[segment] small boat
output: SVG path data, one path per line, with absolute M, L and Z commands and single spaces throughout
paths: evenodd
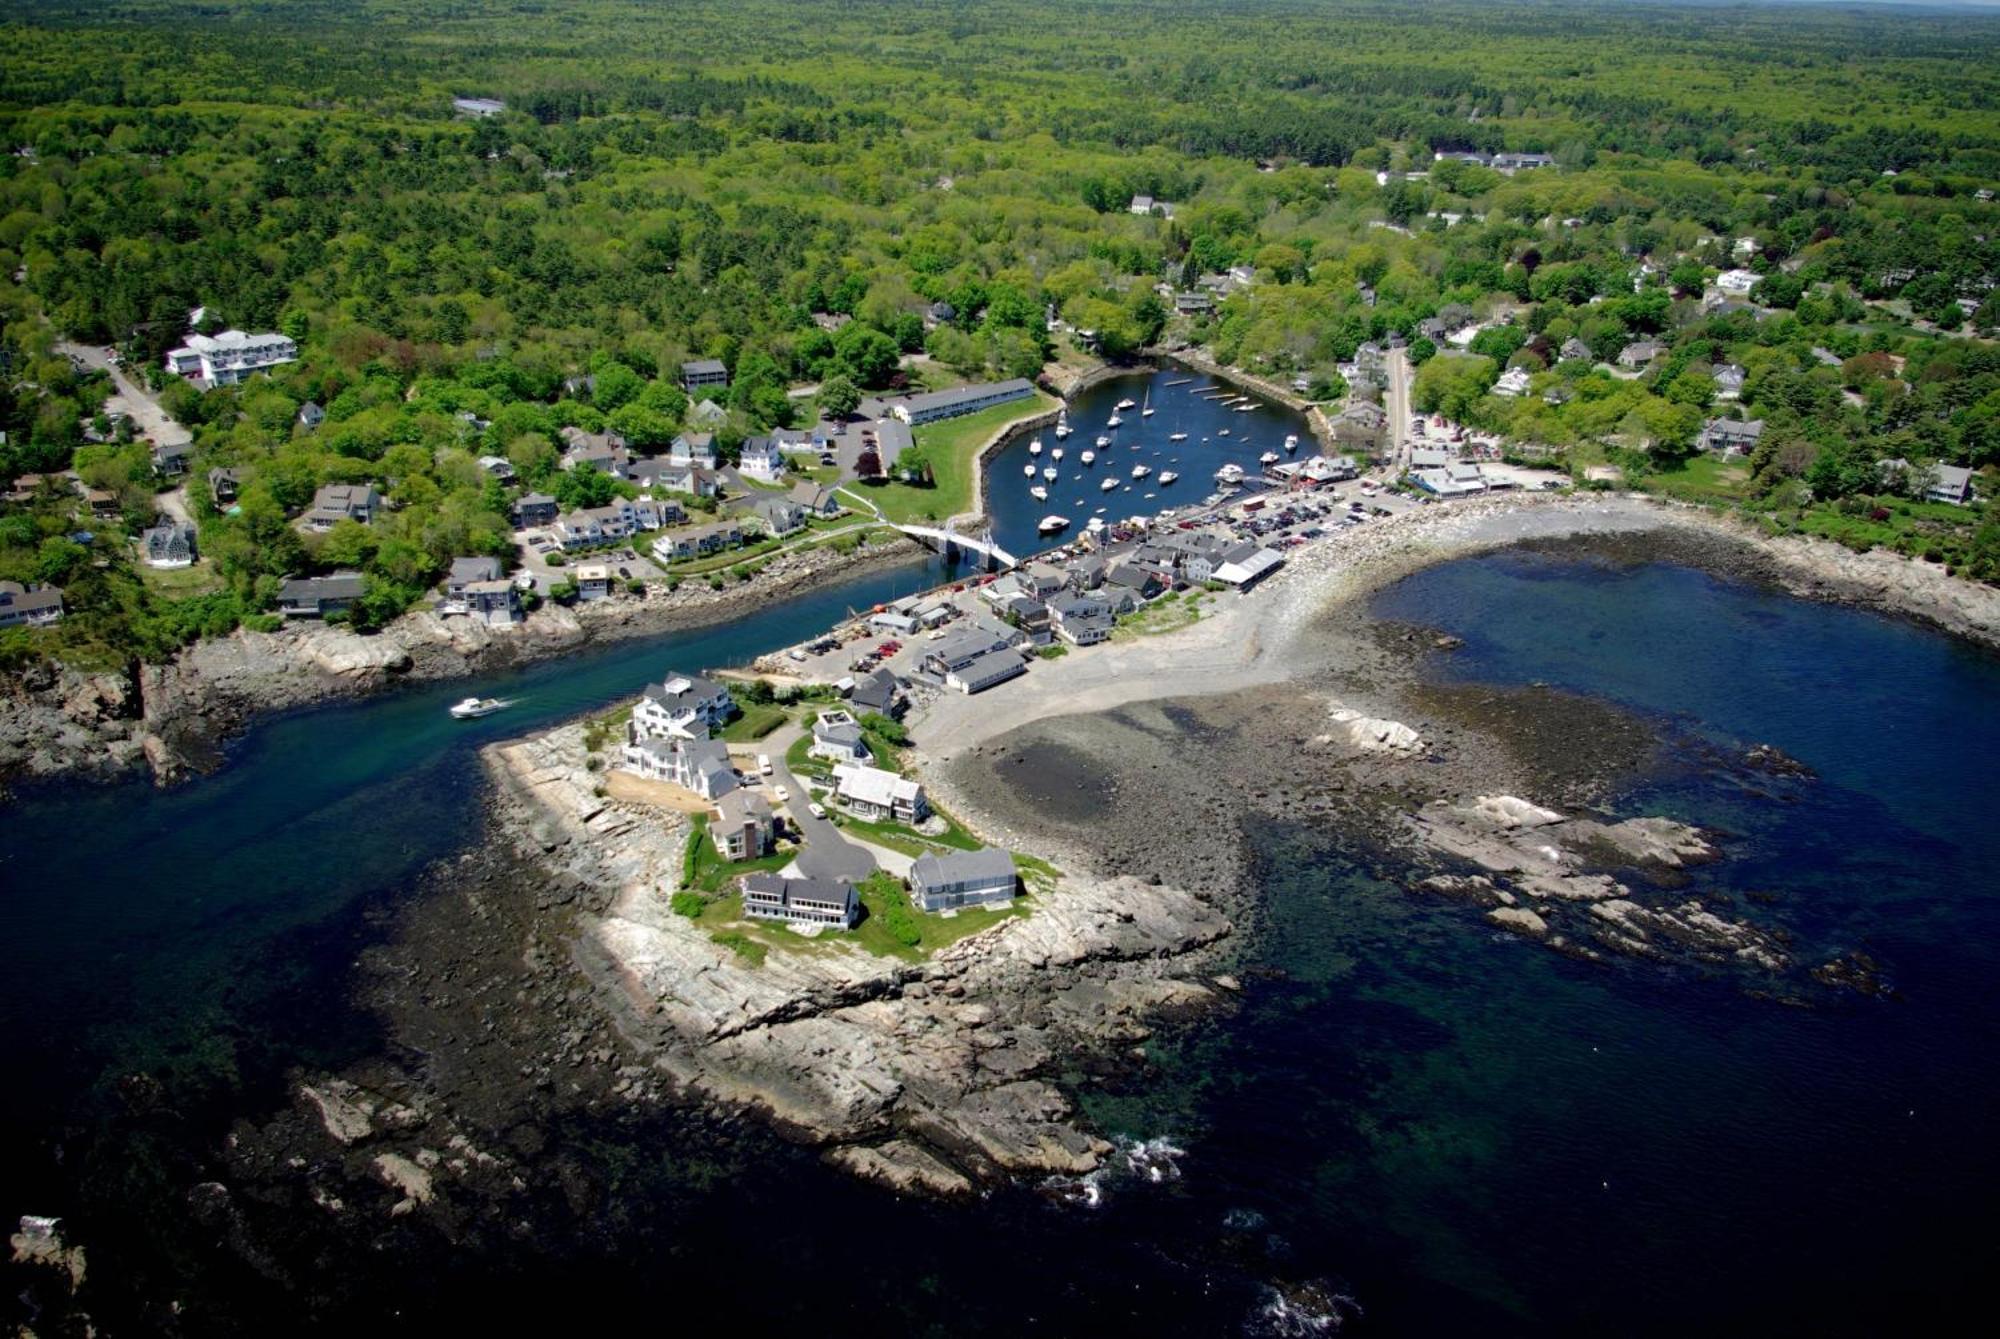
M 1057 533 L 1068 527 L 1070 523 L 1067 517 L 1056 515 L 1051 515 L 1043 518 L 1038 525 L 1038 531 L 1042 534 L 1052 534 Z
M 1266 451 L 1259 458 L 1259 462 L 1264 465 L 1268 466 L 1279 462 L 1282 458 L 1279 453 L 1272 451 Z
M 1175 442 L 1187 440 L 1188 434 L 1184 432 L 1178 432 L 1169 435 L 1169 440 Z
M 1299 437 L 1295 434 L 1288 434 L 1284 442 L 1284 447 L 1287 453 L 1295 453 L 1299 444 Z
M 1106 477 L 1100 486 L 1101 491 L 1107 492 L 1115 490 L 1119 486 L 1118 481 L 1115 477 Z
M 1043 476 L 1047 481 L 1054 482 L 1058 477 L 1058 472 L 1054 467 L 1049 467 L 1042 470 Z
M 1235 406 L 1234 412 L 1241 413 L 1251 412 L 1256 406 L 1252 403 L 1246 403 Z
M 1109 447 L 1112 443 L 1109 436 L 1101 435 L 1095 439 L 1095 446 L 1099 449 L 1103 449 Z
M 1030 494 L 1038 501 L 1046 501 L 1048 496 L 1048 490 L 1043 486 L 1038 484 L 1030 488 Z
M 455 719 L 475 719 L 493 714 L 505 708 L 509 703 L 500 699 L 468 697 L 450 708 L 448 713 Z
M 1052 449 L 1050 454 L 1052 459 L 1056 461 L 1061 461 L 1064 457 L 1065 453 L 1064 448 L 1059 446 Z
M 1242 482 L 1245 476 L 1243 469 L 1234 463 L 1225 465 L 1215 473 L 1215 479 L 1220 482 L 1228 484 L 1238 484 Z
M 1178 473 L 1172 470 L 1162 471 L 1158 479 L 1158 483 L 1162 486 L 1170 485 L 1178 479 Z
M 1101 506 L 1095 509 L 1095 514 L 1100 516 L 1108 509 Z
M 1218 435 L 1223 436 L 1228 436 L 1231 434 L 1231 430 L 1225 427 L 1219 430 Z
M 1054 430 L 1054 436 L 1058 439 L 1065 439 L 1071 434 L 1072 430 L 1067 423 L 1066 419 L 1059 419 Z
M 1079 455 L 1079 460 L 1082 465 L 1088 466 L 1095 462 L 1096 457 L 1094 451 L 1086 449 Z
M 1141 409 L 1141 418 L 1150 417 L 1156 412 L 1150 405 L 1150 387 L 1149 385 L 1143 397 L 1143 403 Z
M 1036 467 L 1033 463 L 1029 463 L 1024 466 L 1024 476 L 1032 478 L 1036 472 Z
M 1029 445 L 1029 452 L 1031 456 L 1039 456 L 1043 449 L 1041 441 L 1038 438 L 1031 441 Z
M 1115 411 L 1107 420 L 1107 427 L 1114 429 L 1118 427 L 1122 424 L 1123 420 Z
M 1131 478 L 1137 480 L 1145 478 L 1152 473 L 1150 467 L 1143 464 L 1136 464 L 1131 471 Z
M 1125 411 L 1136 407 L 1135 403 L 1128 398 L 1124 398 L 1117 403 L 1116 408 L 1119 411 Z

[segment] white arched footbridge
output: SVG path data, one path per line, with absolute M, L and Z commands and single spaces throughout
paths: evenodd
M 895 529 L 935 548 L 949 559 L 955 551 L 978 556 L 984 565 L 990 568 L 1011 569 L 1019 565 L 1019 561 L 996 544 L 987 536 L 975 537 L 932 527 L 905 525 L 897 525 Z

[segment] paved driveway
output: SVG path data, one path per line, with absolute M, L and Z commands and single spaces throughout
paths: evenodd
M 103 347 L 66 343 L 57 346 L 60 351 L 75 358 L 87 367 L 107 371 L 113 383 L 116 393 L 105 404 L 107 414 L 125 413 L 132 418 L 140 434 L 161 445 L 184 445 L 191 441 L 191 433 L 168 416 L 148 392 L 122 368 L 112 363 Z
M 797 860 L 801 872 L 811 877 L 837 879 L 857 884 L 875 871 L 878 863 L 868 850 L 846 839 L 831 821 L 814 817 L 809 810 L 810 792 L 791 772 L 785 761 L 785 752 L 804 734 L 803 727 L 793 726 L 774 732 L 758 745 L 759 751 L 768 753 L 773 763 L 773 782 L 786 788 L 790 797 L 785 806 L 805 845 Z

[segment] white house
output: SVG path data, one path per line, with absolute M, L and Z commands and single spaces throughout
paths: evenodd
M 858 722 L 851 714 L 843 710 L 820 711 L 812 728 L 812 741 L 808 750 L 809 756 L 826 759 L 837 764 L 868 763 L 873 759 Z
M 839 804 L 865 819 L 892 819 L 907 823 L 920 822 L 930 811 L 922 784 L 871 765 L 837 765 L 833 771 L 835 783 L 834 796 Z
M 697 724 L 703 737 L 711 728 L 719 728 L 735 714 L 736 706 L 726 688 L 710 680 L 689 675 L 671 674 L 661 683 L 648 685 L 634 708 L 631 723 L 636 737 L 648 738 L 693 737 Z
M 712 801 L 738 788 L 739 781 L 724 742 L 706 737 L 705 731 L 700 739 L 643 739 L 628 743 L 622 750 L 620 768 L 649 780 L 662 781 L 679 786 Z
M 248 375 L 297 359 L 297 349 L 294 341 L 279 333 L 248 333 L 238 330 L 227 330 L 215 336 L 190 334 L 185 345 L 168 351 L 165 357 L 166 370 L 207 387 L 236 384 Z
M 1492 389 L 1493 394 L 1508 398 L 1516 397 L 1526 392 L 1529 387 L 1530 375 L 1525 368 L 1516 367 L 1510 368 L 1501 375 Z
M 738 469 L 744 476 L 768 483 L 776 483 L 785 471 L 786 463 L 778 442 L 770 436 L 756 436 L 744 440 L 739 457 Z
M 1716 289 L 1725 294 L 1735 297 L 1747 297 L 1762 277 L 1753 271 L 1739 268 L 1725 271 L 1718 275 L 1715 284 Z

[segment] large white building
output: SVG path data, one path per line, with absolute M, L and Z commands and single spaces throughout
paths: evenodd
M 239 330 L 228 330 L 214 336 L 190 334 L 185 345 L 169 351 L 165 356 L 165 369 L 205 387 L 236 384 L 252 373 L 295 360 L 298 351 L 294 341 L 279 333 L 250 334 Z

